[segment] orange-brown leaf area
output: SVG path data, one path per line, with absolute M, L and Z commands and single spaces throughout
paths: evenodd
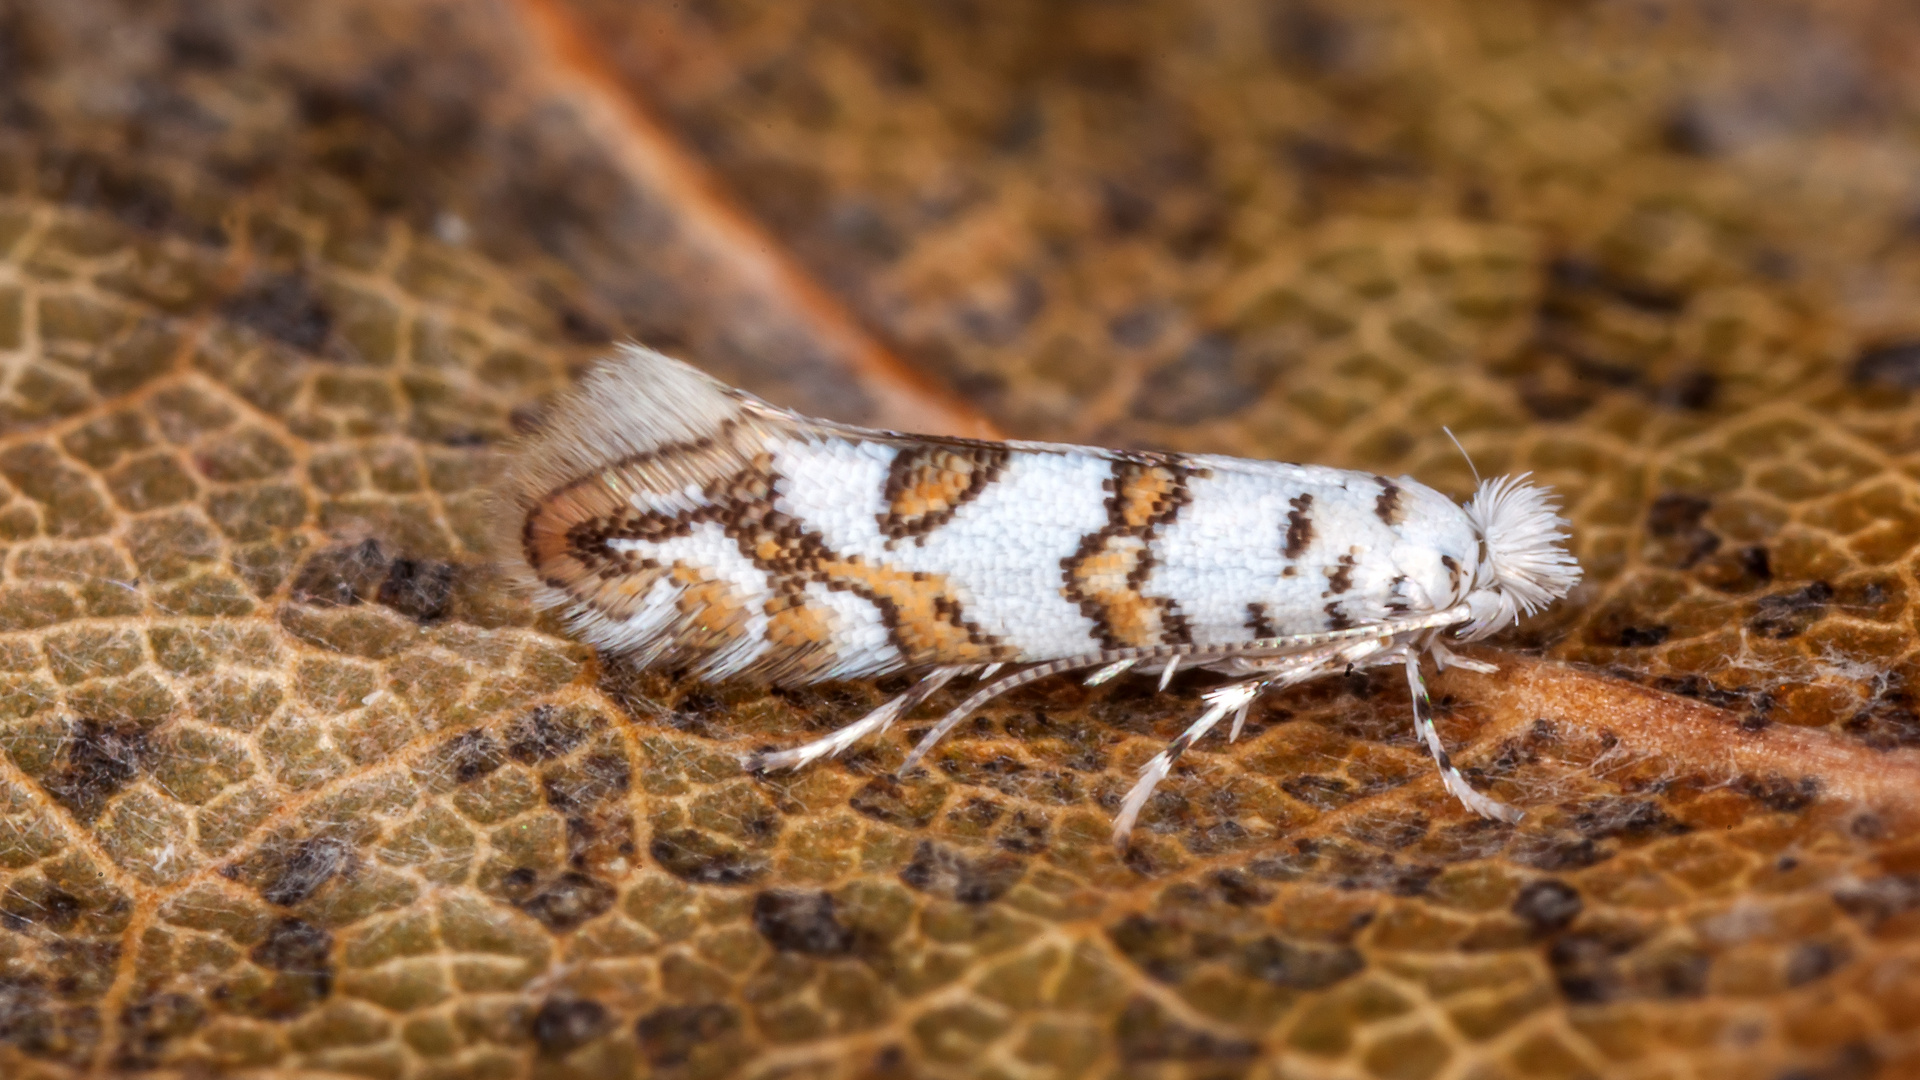
M 0 0 L 0 1076 L 661 1077 L 1894 1078 L 1920 1074 L 1920 754 L 1912 544 L 1920 532 L 1920 84 L 1920 20 L 1898 3 L 1353 0 L 846 0 L 839 2 Z M 1107 843 L 1108 820 L 1136 770 L 1193 716 L 1207 681 L 1038 684 L 988 708 L 917 772 L 891 777 L 924 720 L 799 774 L 744 774 L 742 751 L 796 743 L 861 715 L 904 682 L 775 693 L 626 670 L 575 644 L 501 588 L 482 551 L 495 455 L 606 342 L 631 334 L 790 405 L 849 420 L 1250 454 L 1410 473 L 1456 493 L 1472 483 L 1443 426 L 1490 472 L 1532 470 L 1564 493 L 1588 584 L 1479 657 L 1502 671 L 1436 678 L 1443 733 L 1475 785 L 1528 811 L 1517 826 L 1476 820 L 1441 790 L 1393 677 L 1334 678 L 1261 701 L 1238 743 L 1199 743 L 1151 803 L 1125 857 Z

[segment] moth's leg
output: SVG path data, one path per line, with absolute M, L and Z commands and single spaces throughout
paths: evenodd
M 1156 787 L 1169 773 L 1173 765 L 1193 742 L 1203 736 L 1229 712 L 1245 709 L 1267 684 L 1267 680 L 1256 680 L 1219 688 L 1207 693 L 1208 709 L 1144 767 L 1139 779 L 1129 792 L 1115 821 L 1112 836 L 1113 844 L 1124 849 L 1137 818 Z
M 1519 810 L 1476 791 L 1453 764 L 1439 737 L 1431 715 L 1431 703 L 1419 665 L 1419 651 L 1407 646 L 1404 650 L 1405 668 L 1411 694 L 1416 730 L 1426 743 L 1441 773 L 1444 787 L 1470 809 L 1482 816 L 1510 823 L 1519 821 L 1523 815 Z
M 823 757 L 837 755 L 861 740 L 882 732 L 900 717 L 927 699 L 955 677 L 973 669 L 963 666 L 936 668 L 908 690 L 875 709 L 859 720 L 838 729 L 824 737 L 785 751 L 757 753 L 748 756 L 742 764 L 750 771 L 785 768 L 797 768 Z
M 1435 659 L 1437 667 L 1441 670 L 1452 667 L 1488 674 L 1497 673 L 1499 669 L 1497 665 L 1470 659 L 1455 653 L 1436 637 L 1426 646 Z

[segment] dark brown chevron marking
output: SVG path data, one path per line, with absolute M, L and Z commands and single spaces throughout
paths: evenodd
M 1327 603 L 1323 610 L 1327 617 L 1327 630 L 1341 630 L 1350 629 L 1354 624 L 1344 611 L 1340 609 L 1340 601 L 1335 600 Z
M 1145 596 L 1141 591 L 1155 564 L 1151 544 L 1157 529 L 1175 520 L 1181 508 L 1190 503 L 1189 478 L 1201 473 L 1171 457 L 1139 455 L 1114 459 L 1112 477 L 1106 481 L 1108 524 L 1084 537 L 1075 553 L 1062 561 L 1064 595 L 1095 623 L 1095 633 L 1108 649 L 1191 642 L 1191 628 L 1170 599 Z
M 1375 511 L 1378 517 L 1390 527 L 1399 524 L 1406 519 L 1406 510 L 1403 504 L 1404 491 L 1395 482 L 1376 475 L 1375 479 L 1382 489 L 1376 500 Z
M 1289 559 L 1298 559 L 1304 554 L 1314 539 L 1314 525 L 1310 515 L 1313 499 L 1311 493 L 1304 493 L 1290 500 L 1291 510 L 1287 516 L 1288 522 L 1282 554 Z
M 1244 625 L 1255 639 L 1268 639 L 1280 636 L 1277 630 L 1269 619 L 1266 604 L 1251 601 L 1247 606 L 1248 617 Z
M 1328 572 L 1329 584 L 1328 590 L 1322 595 L 1329 597 L 1341 595 L 1351 589 L 1353 584 L 1353 572 L 1357 566 L 1357 554 L 1352 550 L 1341 556 L 1336 567 Z
M 890 465 L 883 496 L 888 509 L 877 516 L 881 533 L 893 541 L 911 537 L 924 544 L 925 536 L 948 522 L 960 508 L 977 497 L 1003 473 L 1011 452 L 1003 446 L 968 443 L 929 443 L 902 446 Z

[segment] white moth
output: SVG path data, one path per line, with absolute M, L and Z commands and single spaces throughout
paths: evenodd
M 1057 673 L 1091 668 L 1090 685 L 1132 669 L 1160 673 L 1163 688 L 1178 668 L 1201 667 L 1234 679 L 1206 694 L 1206 710 L 1145 767 L 1114 821 L 1114 841 L 1123 845 L 1149 796 L 1188 746 L 1230 715 L 1235 739 L 1259 693 L 1353 668 L 1403 664 L 1417 727 L 1451 792 L 1476 813 L 1511 822 L 1519 812 L 1474 790 L 1449 760 L 1433 724 L 1419 660 L 1493 670 L 1450 653 L 1447 643 L 1481 639 L 1564 596 L 1580 577 L 1549 491 L 1516 476 L 1484 482 L 1464 507 L 1410 478 L 1255 460 L 903 435 L 820 421 L 774 407 L 665 356 L 630 345 L 585 377 L 512 457 L 501 487 L 503 550 L 540 605 L 561 610 L 572 633 L 641 665 L 674 665 L 699 677 L 789 685 L 918 671 L 919 683 L 858 721 L 802 747 L 751 756 L 749 769 L 797 768 L 879 733 L 958 676 L 978 676 L 983 684 L 937 722 L 902 763 L 908 769 L 968 715 L 1008 690 Z M 1005 664 L 1019 669 L 987 682 Z

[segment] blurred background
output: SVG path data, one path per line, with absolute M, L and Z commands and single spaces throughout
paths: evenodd
M 307 1075 L 961 1075 L 1897 1077 L 1920 1071 L 1920 858 L 1899 826 L 1920 796 L 1865 811 L 1835 793 L 1858 775 L 1905 776 L 1920 743 L 1914 559 L 1920 509 L 1920 8 L 1893 0 L 660 0 L 0 1 L 0 463 L 9 564 L 0 635 L 17 646 L 6 773 L 20 833 L 61 838 L 6 848 L 0 1046 L 16 1075 L 309 1068 Z M 600 668 L 478 578 L 488 455 L 612 340 L 658 346 L 781 404 L 844 421 L 925 431 L 1230 453 L 1405 473 L 1459 495 L 1473 483 L 1448 427 L 1485 473 L 1532 470 L 1563 493 L 1588 582 L 1505 645 L 1585 667 L 1590 705 L 1548 719 L 1504 698 L 1449 729 L 1481 746 L 1479 783 L 1535 784 L 1530 832 L 1493 836 L 1424 789 L 1397 699 L 1362 679 L 1273 707 L 1249 744 L 1178 776 L 1146 819 L 1147 855 L 1122 866 L 1098 842 L 1105 805 L 1190 703 L 1039 689 L 980 726 L 927 781 L 888 789 L 874 757 L 776 789 L 742 780 L 716 745 L 783 740 L 857 711 L 871 687 L 818 696 L 722 694 Z M 273 812 L 395 767 L 409 778 L 387 824 L 325 840 Z M 532 928 L 494 940 L 443 911 L 429 932 L 365 898 L 378 868 L 493 905 Z M 446 732 L 516 723 L 562 705 L 594 717 L 565 753 L 446 750 Z M 1616 719 L 1598 672 L 1722 718 L 1717 737 L 1664 747 L 1657 723 Z M 277 647 L 172 668 L 160 622 L 236 641 L 256 622 Z M 525 774 L 525 808 L 458 804 L 423 761 L 464 782 Z M 418 622 L 460 667 L 443 694 L 407 665 Z M 522 958 L 512 977 L 446 973 L 488 948 Z M 190 782 L 152 778 L 156 760 L 218 761 Z M 287 701 L 216 681 L 231 664 Z M 124 578 L 124 610 L 85 591 Z M 231 762 L 180 731 L 233 739 Z M 1715 739 L 1758 748 L 1730 767 Z M 257 720 L 219 719 L 244 697 Z

